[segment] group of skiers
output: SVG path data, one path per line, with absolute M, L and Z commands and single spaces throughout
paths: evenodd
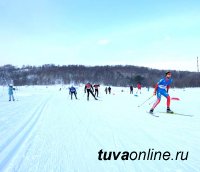
M 85 86 L 84 91 L 86 94 L 87 92 L 87 98 L 88 102 L 89 100 L 90 93 L 94 98 L 95 100 L 99 100 L 96 98 L 99 97 L 99 89 L 100 85 L 98 84 L 92 85 L 92 84 L 88 82 Z M 76 88 L 73 86 L 72 85 L 69 89 L 69 94 L 71 95 L 71 99 L 73 99 L 73 94 L 77 100 L 77 95 Z M 105 88 L 105 93 L 108 94 L 108 93 L 111 94 L 111 88 L 110 86 Z
M 157 99 L 155 103 L 153 105 L 149 112 L 150 113 L 152 114 L 157 105 L 159 104 L 161 100 L 161 96 L 162 96 L 166 97 L 167 101 L 167 108 L 166 112 L 169 113 L 173 113 L 173 112 L 170 108 L 170 97 L 168 91 L 172 82 L 171 76 L 171 72 L 169 71 L 165 73 L 165 77 L 160 80 L 156 85 L 154 89 L 153 95 L 157 95 Z M 87 93 L 87 98 L 88 102 L 89 100 L 90 93 L 94 98 L 95 100 L 99 100 L 97 98 L 99 95 L 99 89 L 100 85 L 98 84 L 93 85 L 89 82 L 85 85 L 84 92 Z M 15 100 L 13 93 L 13 92 L 15 89 L 11 83 L 8 88 L 9 101 L 13 100 L 14 102 Z M 69 89 L 69 94 L 71 95 L 71 99 L 73 99 L 73 94 L 76 99 L 77 99 L 77 92 L 75 87 L 73 86 L 72 85 Z M 138 94 L 139 91 L 141 95 L 141 89 L 142 87 L 140 81 L 137 85 L 137 90 L 136 94 Z M 111 94 L 111 88 L 110 86 L 105 88 L 105 92 L 107 95 L 107 93 Z M 133 87 L 131 84 L 130 89 L 130 94 L 133 94 Z
M 100 85 L 98 84 L 92 85 L 92 84 L 88 82 L 85 86 L 84 92 L 87 93 L 87 100 L 89 100 L 89 96 L 90 94 L 95 98 L 93 99 L 97 100 L 97 98 L 99 95 L 99 89 Z M 76 88 L 73 86 L 72 85 L 69 89 L 69 94 L 71 95 L 71 99 L 73 99 L 72 96 L 73 98 L 73 94 L 77 100 L 77 95 Z M 110 87 L 105 87 L 105 93 L 107 94 L 111 94 L 111 87 L 109 86 Z M 141 83 L 138 83 L 137 85 L 138 91 L 137 89 L 136 95 L 139 91 L 141 95 Z M 130 94 L 133 94 L 133 87 L 131 84 L 130 89 Z
M 99 89 L 97 89 L 101 86 L 98 84 L 96 84 L 92 86 L 92 84 L 88 82 L 85 86 L 84 91 L 86 94 L 87 92 L 87 98 L 88 102 L 89 100 L 90 93 L 94 98 L 95 100 L 99 100 L 97 98 L 99 95 Z M 69 93 L 71 96 L 71 100 L 72 98 L 73 94 L 77 100 L 77 95 L 76 88 L 72 86 L 69 88 Z

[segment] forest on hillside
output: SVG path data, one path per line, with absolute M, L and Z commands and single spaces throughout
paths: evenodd
M 124 86 L 135 85 L 139 82 L 144 86 L 149 87 L 153 87 L 161 78 L 165 76 L 165 70 L 161 70 L 153 69 L 145 67 L 141 67 L 129 65 L 121 66 L 123 65 L 109 66 L 94 66 L 72 65 L 67 65 L 59 66 L 52 64 L 46 64 L 41 66 L 26 66 L 18 67 L 11 65 L 5 65 L 0 67 L 0 85 L 6 85 L 12 82 L 15 86 L 26 85 L 43 85 L 66 84 L 75 84 L 73 85 L 84 84 L 90 82 L 94 84 L 96 83 L 105 85 L 116 86 Z M 200 73 L 196 72 L 183 71 L 179 71 L 171 70 L 172 74 L 173 82 L 172 86 L 180 88 L 189 87 L 200 87 Z

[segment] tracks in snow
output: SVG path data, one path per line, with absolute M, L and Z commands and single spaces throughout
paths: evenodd
M 18 128 L 16 130 L 11 136 L 0 145 L 0 171 L 4 171 L 8 166 L 10 162 L 14 157 L 23 145 L 23 143 L 25 143 L 29 137 L 33 138 L 34 136 L 33 131 L 39 120 L 41 116 L 43 111 L 44 111 L 46 106 L 48 102 L 48 98 L 45 99 L 45 100 L 41 102 L 38 106 L 35 107 L 32 113 L 30 113 L 29 118 Z

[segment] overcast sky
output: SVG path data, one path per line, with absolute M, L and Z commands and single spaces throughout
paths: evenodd
M 0 5 L 0 66 L 7 64 L 11 64 L 16 66 L 29 65 L 55 64 L 64 65 L 72 64 L 93 65 L 116 65 L 114 64 L 144 66 L 161 69 L 171 69 L 196 71 L 196 59 L 200 54 L 200 0 L 194 0 L 121 0 L 1 0 Z

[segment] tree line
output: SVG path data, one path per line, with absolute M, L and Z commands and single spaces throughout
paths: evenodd
M 8 84 L 12 82 L 15 86 L 28 85 L 43 85 L 66 84 L 78 84 L 85 83 L 89 82 L 113 86 L 128 86 L 132 85 L 135 86 L 139 82 L 144 86 L 149 87 L 153 87 L 161 78 L 165 76 L 165 70 L 159 70 L 145 67 L 141 67 L 129 65 L 101 66 L 95 66 L 73 65 L 65 65 L 61 66 L 52 64 L 47 64 L 40 66 L 26 66 L 18 67 L 11 65 L 5 65 L 0 67 L 0 85 L 4 85 Z M 172 74 L 173 82 L 172 86 L 180 88 L 189 87 L 200 87 L 200 73 L 196 72 L 182 71 L 171 70 Z

